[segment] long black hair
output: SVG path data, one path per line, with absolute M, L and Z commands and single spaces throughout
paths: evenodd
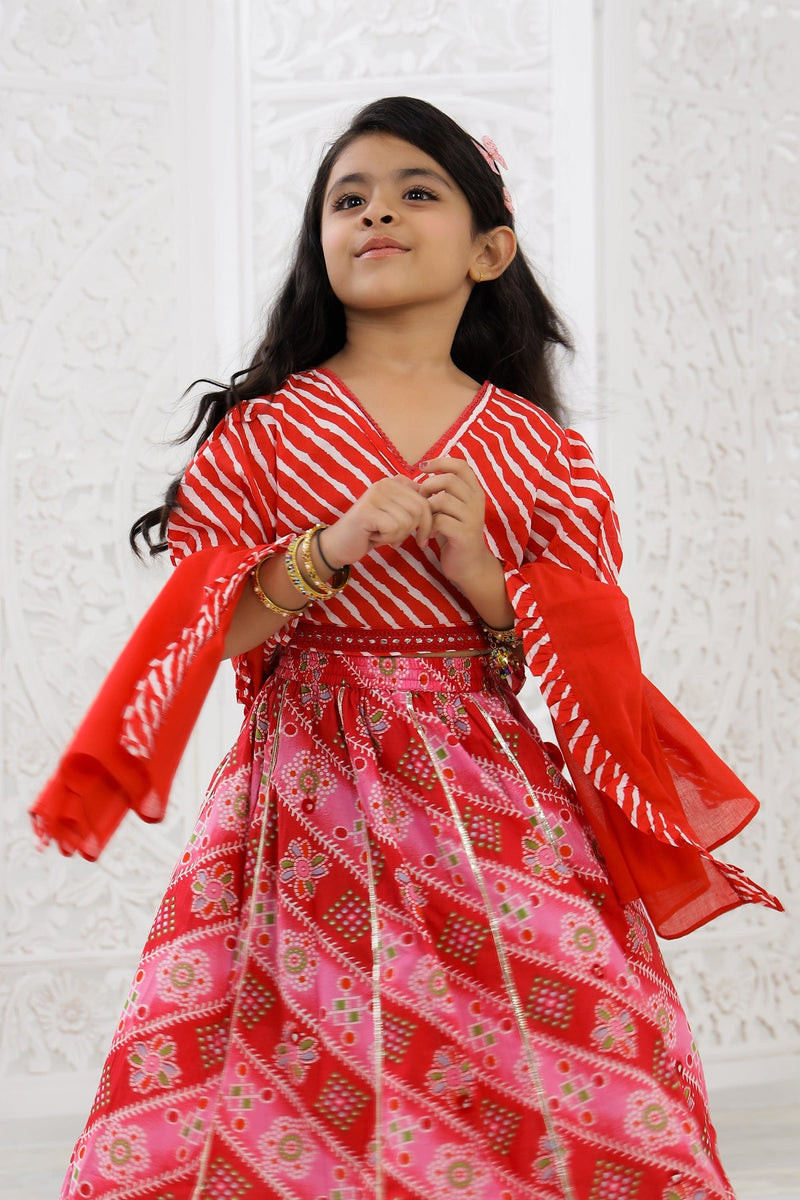
M 515 226 L 500 178 L 474 140 L 454 120 L 429 103 L 408 96 L 381 99 L 365 106 L 323 156 L 308 198 L 292 262 L 283 286 L 269 313 L 265 334 L 249 365 L 201 397 L 194 418 L 180 441 L 189 441 L 197 435 L 196 450 L 234 406 L 248 400 L 276 393 L 291 374 L 318 366 L 342 349 L 346 339 L 345 312 L 328 281 L 320 235 L 324 196 L 332 168 L 340 154 L 357 138 L 373 133 L 389 134 L 416 146 L 440 164 L 461 189 L 470 205 L 475 233 L 487 232 L 501 225 Z M 552 357 L 555 346 L 572 351 L 571 339 L 561 319 L 541 289 L 521 249 L 498 279 L 473 288 L 457 329 L 451 351 L 453 364 L 476 381 L 488 380 L 527 399 L 563 424 L 563 414 L 555 384 Z M 130 530 L 130 543 L 138 554 L 140 537 L 152 556 L 166 550 L 166 527 L 181 482 L 180 476 L 171 482 L 162 505 L 140 516 Z M 151 540 L 155 529 L 160 540 Z

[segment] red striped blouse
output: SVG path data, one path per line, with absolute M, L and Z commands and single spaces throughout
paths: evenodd
M 421 481 L 424 477 L 417 464 L 407 464 L 351 392 L 331 372 L 321 369 L 292 377 L 274 398 L 250 401 L 220 424 L 187 470 L 168 532 L 174 562 L 202 548 L 234 543 L 250 547 L 283 542 L 315 523 L 332 524 L 371 485 L 387 475 L 402 474 Z M 466 460 L 486 492 L 486 540 L 493 554 L 511 567 L 539 559 L 615 583 L 621 558 L 616 517 L 609 488 L 598 472 L 586 443 L 575 431 L 564 431 L 539 408 L 486 382 L 460 416 L 423 458 L 452 454 Z M 311 606 L 303 619 L 314 624 L 398 629 L 459 625 L 476 620 L 474 613 L 457 588 L 442 575 L 435 547 L 419 548 L 411 537 L 400 548 L 380 547 L 354 566 L 347 589 L 324 605 Z M 291 639 L 291 623 L 276 640 Z

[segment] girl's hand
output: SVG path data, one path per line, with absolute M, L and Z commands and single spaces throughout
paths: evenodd
M 421 469 L 428 473 L 428 477 L 419 487 L 420 494 L 428 500 L 433 514 L 433 533 L 439 545 L 442 571 L 448 579 L 466 592 L 495 561 L 484 540 L 485 500 L 484 492 L 474 473 L 464 460 L 452 457 L 442 457 L 420 464 Z
M 418 486 L 406 476 L 399 475 L 384 478 L 371 486 L 348 511 L 344 516 L 324 531 L 323 549 L 325 557 L 333 567 L 357 562 L 374 548 L 386 544 L 399 547 L 413 532 L 419 545 L 424 547 L 431 535 L 433 518 L 430 505 Z
M 490 551 L 484 539 L 485 497 L 483 490 L 472 470 L 464 460 L 450 457 L 442 457 L 419 465 L 429 475 L 419 488 L 420 495 L 428 500 L 433 514 L 433 533 L 440 548 L 441 568 L 446 577 L 459 588 L 486 624 L 495 629 L 510 629 L 514 623 L 514 612 L 508 598 L 503 567 Z

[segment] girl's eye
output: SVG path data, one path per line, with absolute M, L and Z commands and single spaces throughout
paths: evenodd
M 334 201 L 332 206 L 334 211 L 347 210 L 363 203 L 363 198 L 355 194 L 347 194 L 340 197 Z
M 332 204 L 333 211 L 347 211 L 363 205 L 366 201 L 363 196 L 355 193 L 347 193 L 334 200 Z M 439 199 L 429 188 L 419 185 L 413 185 L 405 191 L 404 198 L 413 201 L 426 201 Z

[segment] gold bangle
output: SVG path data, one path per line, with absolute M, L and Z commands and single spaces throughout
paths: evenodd
M 331 582 L 324 582 L 315 569 L 311 555 L 311 539 L 327 526 L 316 525 L 294 539 L 286 552 L 285 560 L 287 572 L 292 583 L 301 594 L 313 600 L 330 598 L 345 587 L 350 577 L 350 566 L 346 566 L 335 572 Z M 302 552 L 304 570 L 300 568 L 299 556 Z
M 302 534 L 295 538 L 286 551 L 285 562 L 287 573 L 294 587 L 303 595 L 311 599 L 325 599 L 330 594 L 326 587 L 324 591 L 315 587 L 305 579 L 299 565 L 298 554 L 305 535 Z
M 302 563 L 307 579 L 326 596 L 333 596 L 345 587 L 350 577 L 350 569 L 349 565 L 334 570 L 330 580 L 325 582 L 318 574 L 314 565 L 311 553 L 311 544 L 315 534 L 317 538 L 317 548 L 324 560 L 319 543 L 319 534 L 328 527 L 324 525 L 317 525 L 306 532 L 301 543 Z
M 261 567 L 266 559 L 262 559 L 251 572 L 250 577 L 253 589 L 260 602 L 270 611 L 278 615 L 286 617 L 296 616 L 308 606 L 307 603 L 303 605 L 298 609 L 288 609 L 278 605 L 264 592 L 260 582 L 259 572 Z

